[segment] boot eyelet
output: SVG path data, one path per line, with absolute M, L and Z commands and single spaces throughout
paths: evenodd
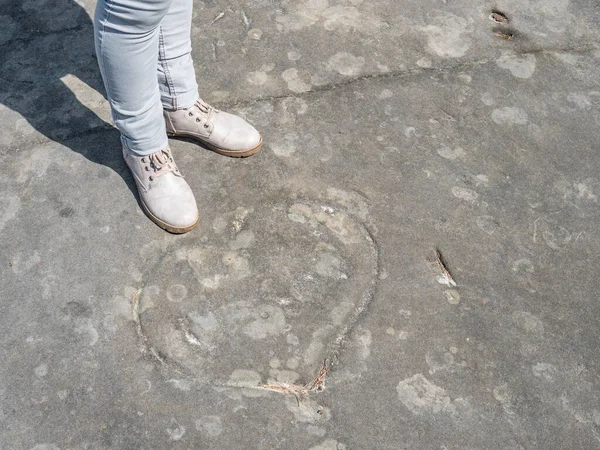
M 149 181 L 153 181 L 154 179 L 154 177 L 150 176 L 148 178 Z
M 145 171 L 149 171 L 149 167 L 147 166 L 144 167 Z
M 146 162 L 145 158 L 141 158 L 141 162 L 144 163 Z
M 194 113 L 190 112 L 188 113 L 189 117 L 192 117 L 194 115 L 192 114 Z
M 207 129 L 209 128 L 209 125 L 208 124 L 204 124 L 204 128 Z
M 200 122 L 200 119 L 198 118 L 196 118 L 196 122 Z

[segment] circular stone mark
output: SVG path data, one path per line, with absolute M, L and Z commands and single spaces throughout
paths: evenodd
M 342 210 L 308 201 L 293 204 L 266 205 L 254 209 L 240 231 L 209 235 L 205 244 L 191 238 L 183 240 L 151 269 L 151 273 L 160 273 L 159 291 L 164 298 L 153 296 L 152 303 L 144 304 L 144 295 L 139 301 L 139 329 L 150 352 L 197 379 L 206 379 L 227 383 L 234 370 L 252 369 L 268 373 L 270 361 L 275 357 L 284 361 L 294 357 L 300 361 L 295 370 L 308 380 L 321 365 L 324 358 L 337 351 L 340 340 L 372 297 L 378 275 L 376 246 L 364 225 Z M 243 232 L 251 233 L 255 237 L 241 248 L 235 244 Z

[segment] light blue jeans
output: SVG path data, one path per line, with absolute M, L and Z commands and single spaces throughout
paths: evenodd
M 191 54 L 191 25 L 193 0 L 98 0 L 94 20 L 95 42 L 98 61 L 115 124 L 121 133 L 121 138 L 128 147 L 137 154 L 145 155 L 164 149 L 168 144 L 162 108 L 173 110 L 191 107 L 199 96 Z

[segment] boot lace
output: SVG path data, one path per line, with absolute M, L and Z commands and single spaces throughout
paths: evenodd
M 190 109 L 189 107 L 188 113 L 189 117 L 196 116 L 195 120 L 199 123 L 202 123 L 203 127 L 207 129 L 210 127 L 210 123 L 215 109 L 201 99 L 198 99 Z M 198 110 L 194 113 L 193 109 Z
M 162 150 L 154 153 L 147 156 L 143 157 L 141 161 L 146 164 L 144 169 L 148 172 L 152 171 L 152 175 L 148 176 L 149 181 L 153 181 L 157 178 L 172 172 L 178 175 L 181 175 L 168 148 Z

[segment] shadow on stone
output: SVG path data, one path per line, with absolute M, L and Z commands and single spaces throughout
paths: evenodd
M 136 188 L 122 159 L 118 131 L 83 103 L 94 106 L 104 101 L 105 93 L 95 56 L 93 24 L 88 12 L 73 0 L 57 0 L 25 1 L 16 5 L 12 2 L 0 0 L 0 21 L 4 25 L 0 37 L 0 102 L 21 115 L 34 128 L 49 139 L 69 148 L 95 163 L 105 165 L 121 175 L 132 192 L 136 194 Z M 30 144 L 31 139 L 25 140 L 23 126 L 12 122 L 4 133 L 10 133 L 10 148 L 24 148 Z M 96 139 L 86 139 L 86 135 L 100 132 L 106 145 L 98 145 Z

